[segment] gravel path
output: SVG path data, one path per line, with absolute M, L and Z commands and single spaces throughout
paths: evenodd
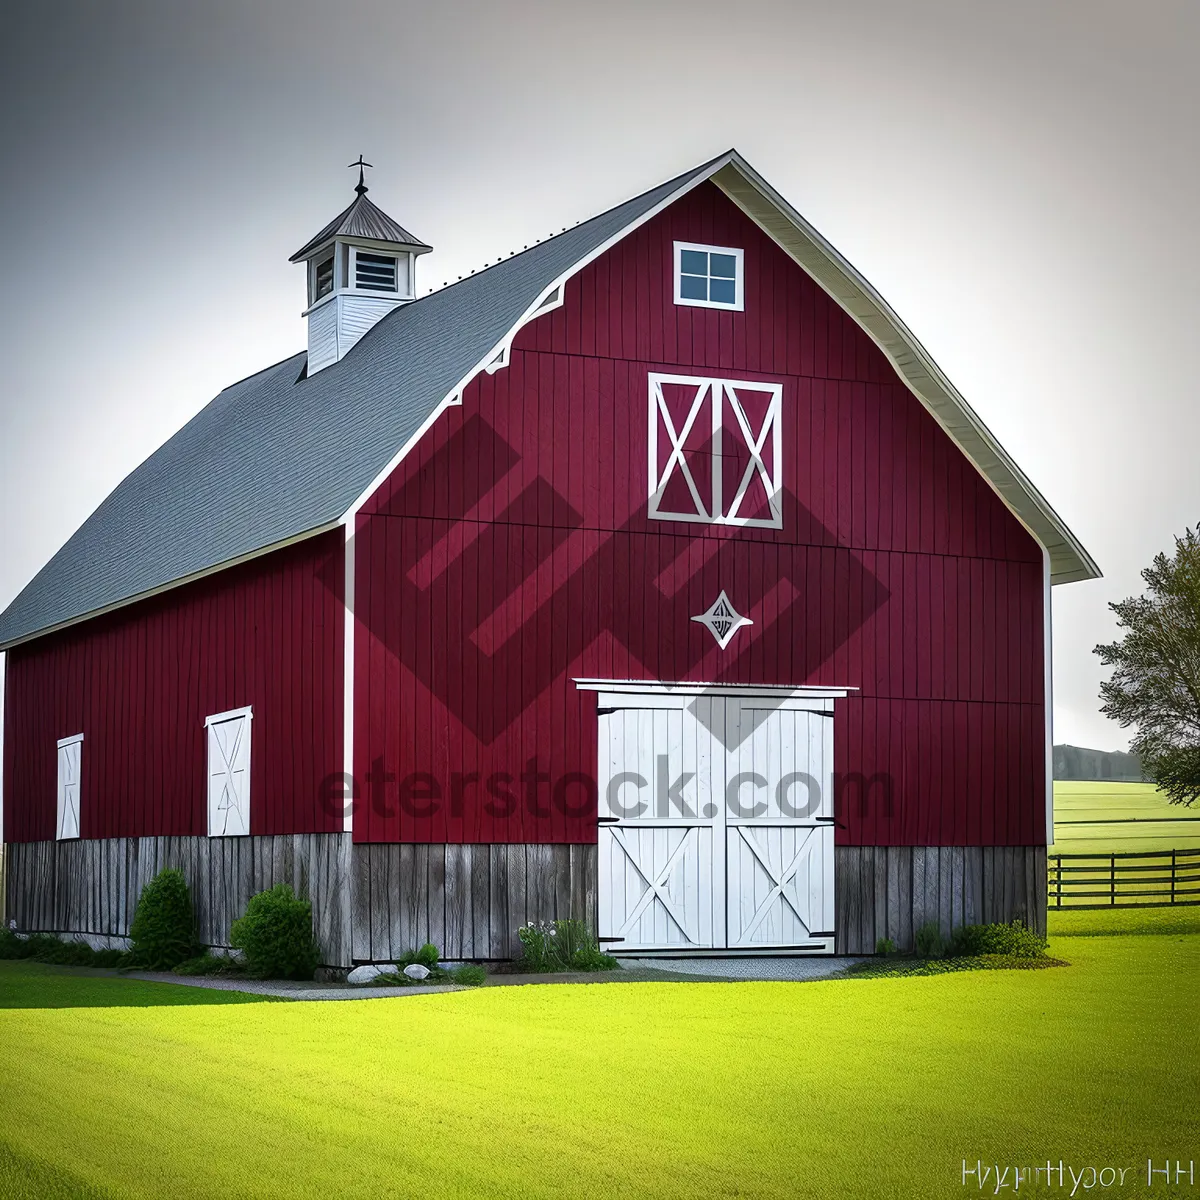
M 622 960 L 621 968 L 610 972 L 535 974 L 500 972 L 489 974 L 484 986 L 512 986 L 542 984 L 583 983 L 786 981 L 816 980 L 837 976 L 858 959 L 843 957 L 768 957 L 732 958 L 672 959 L 639 958 Z M 396 987 L 352 986 L 342 982 L 307 982 L 210 977 L 182 976 L 167 972 L 138 972 L 121 972 L 126 977 L 153 982 L 240 992 L 296 1001 L 378 999 L 469 990 L 454 984 L 418 985 Z

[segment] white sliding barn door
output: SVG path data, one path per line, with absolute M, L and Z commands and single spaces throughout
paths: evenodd
M 722 943 L 723 913 L 712 878 L 721 850 L 715 813 L 710 739 L 692 714 L 681 708 L 621 708 L 601 715 L 599 753 L 599 934 L 623 950 L 644 948 L 707 949 Z
M 208 836 L 245 836 L 250 834 L 250 782 L 251 712 L 247 709 L 211 717 L 207 719 L 208 797 Z
M 728 756 L 728 800 L 726 818 L 728 945 L 732 948 L 797 946 L 815 937 L 833 934 L 832 713 L 791 709 L 764 709 L 752 701 L 730 701 L 726 719 L 738 722 L 738 735 Z
M 811 952 L 833 951 L 833 718 L 831 701 L 715 694 L 678 695 L 665 691 L 646 695 L 601 695 L 599 713 L 599 936 L 615 951 L 800 949 Z

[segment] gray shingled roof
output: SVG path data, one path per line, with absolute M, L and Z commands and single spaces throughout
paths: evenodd
M 0 648 L 338 521 L 438 405 L 504 338 L 553 281 L 682 187 L 710 173 L 718 158 L 495 266 L 392 312 L 371 329 L 343 360 L 305 379 L 303 352 L 226 389 L 115 489 L 0 616 Z
M 413 247 L 419 250 L 432 249 L 406 230 L 370 201 L 365 194 L 359 194 L 352 203 L 290 258 L 290 262 L 300 261 L 325 243 L 338 236 L 385 241 Z

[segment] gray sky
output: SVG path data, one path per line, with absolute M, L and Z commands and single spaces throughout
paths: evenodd
M 9 367 L 0 402 L 0 606 L 8 602 L 108 491 L 222 387 L 303 347 L 303 272 L 285 259 L 346 203 L 352 179 L 343 166 L 361 151 L 374 163 L 372 198 L 437 250 L 422 261 L 421 291 L 589 215 L 734 145 L 876 284 L 1098 560 L 1107 578 L 1055 589 L 1056 740 L 1114 749 L 1128 737 L 1097 713 L 1100 669 L 1090 647 L 1114 632 L 1106 602 L 1140 589 L 1139 569 L 1200 513 L 1200 415 L 1190 377 L 1200 306 L 1196 289 L 1200 4 L 1181 2 L 898 0 L 683 3 L 170 3 L 6 4 L 0 55 L 0 229 L 5 230 L 0 305 L 0 352 Z

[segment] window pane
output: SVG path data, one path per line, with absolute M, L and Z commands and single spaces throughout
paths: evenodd
M 709 256 L 710 262 L 710 274 L 715 277 L 734 278 L 736 274 L 736 258 L 732 255 L 713 253 Z
M 689 250 L 681 250 L 681 273 L 696 275 L 708 275 L 708 253 Z
M 680 295 L 682 299 L 699 300 L 708 300 L 707 280 L 701 277 L 682 275 L 680 281 Z
M 713 302 L 732 305 L 736 303 L 735 281 L 731 279 L 721 279 L 715 278 L 711 280 L 709 299 Z
M 315 273 L 315 294 L 314 299 L 318 299 L 329 293 L 333 286 L 333 258 L 332 257 L 317 265 Z

